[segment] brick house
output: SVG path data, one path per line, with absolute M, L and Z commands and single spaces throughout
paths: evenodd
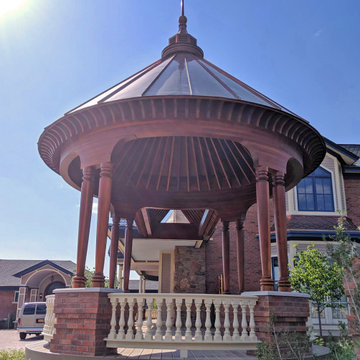
M 0 259 L 0 318 L 2 327 L 7 327 L 8 323 L 7 319 L 11 316 L 14 320 L 24 302 L 45 301 L 45 297 L 53 292 L 55 288 L 69 287 L 71 283 L 71 278 L 77 265 L 71 261 L 53 260 L 16 260 Z

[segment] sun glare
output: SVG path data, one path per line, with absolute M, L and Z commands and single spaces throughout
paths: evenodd
M 13 11 L 19 8 L 23 5 L 24 5 L 27 0 L 0 0 L 0 18 L 8 13 Z

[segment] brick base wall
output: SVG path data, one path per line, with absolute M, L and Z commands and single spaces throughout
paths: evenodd
M 95 289 L 63 289 L 55 291 L 55 303 L 54 310 L 57 321 L 55 325 L 56 331 L 53 338 L 50 343 L 50 351 L 56 353 L 91 356 L 113 354 L 116 349 L 107 349 L 104 339 L 108 334 L 110 329 L 111 311 L 111 305 L 107 296 L 110 291 Z
M 16 314 L 17 304 L 13 302 L 14 298 L 15 290 L 0 290 L 0 319 L 4 319 L 7 318 L 10 313 Z
M 360 193 L 359 178 L 353 178 L 353 179 L 346 177 L 345 176 L 344 181 L 346 198 L 347 216 L 351 218 L 353 222 L 356 226 L 360 226 L 360 214 L 359 210 L 360 198 Z

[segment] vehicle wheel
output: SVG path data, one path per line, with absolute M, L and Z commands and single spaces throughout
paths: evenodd
M 22 333 L 21 331 L 19 335 L 21 340 L 24 340 L 25 339 L 27 334 L 23 332 Z

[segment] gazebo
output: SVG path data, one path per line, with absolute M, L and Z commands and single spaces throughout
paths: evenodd
M 72 110 L 45 129 L 38 142 L 40 154 L 45 163 L 74 188 L 81 190 L 77 263 L 77 270 L 72 290 L 58 290 L 55 296 L 56 335 L 48 336 L 51 351 L 76 354 L 99 354 L 110 348 L 119 346 L 119 341 L 128 346 L 143 346 L 157 339 L 156 345 L 177 347 L 182 340 L 189 348 L 189 343 L 212 343 L 230 348 L 237 338 L 251 350 L 264 329 L 258 324 L 266 323 L 266 315 L 254 315 L 254 306 L 264 298 L 264 306 L 277 308 L 289 300 L 295 309 L 287 314 L 298 318 L 291 323 L 304 328 L 308 310 L 306 297 L 289 293 L 286 227 L 285 192 L 318 167 L 325 155 L 325 146 L 322 137 L 308 122 L 206 60 L 197 40 L 187 32 L 187 20 L 182 6 L 178 33 L 169 39 L 169 43 L 162 52 L 161 59 Z M 153 218 L 166 214 L 170 210 L 181 210 L 189 222 L 168 227 L 160 223 L 156 229 L 156 239 L 208 239 L 219 220 L 223 226 L 222 257 L 224 295 L 197 298 L 188 294 L 178 297 L 158 293 L 158 317 L 156 331 L 153 335 L 149 299 L 127 295 L 131 263 L 134 221 L 138 232 L 145 238 L 153 238 L 151 223 Z M 238 230 L 237 249 L 239 290 L 243 288 L 244 269 L 243 264 L 244 257 L 242 224 L 248 208 L 257 202 L 258 230 L 262 276 L 259 286 L 260 294 L 242 294 L 244 301 L 239 309 L 239 318 L 243 331 L 237 334 L 238 329 L 237 304 L 229 294 L 229 222 L 236 222 Z M 98 317 L 93 324 L 107 324 L 106 332 L 94 334 L 94 344 L 75 346 L 73 341 L 80 339 L 73 329 L 73 337 L 62 332 L 71 318 L 62 309 L 68 301 L 72 304 L 79 301 L 92 305 Z M 110 287 L 114 285 L 120 219 L 125 219 L 127 224 L 124 248 L 124 294 L 115 293 L 108 295 L 109 290 L 104 290 L 104 264 L 110 212 L 112 216 Z M 85 266 L 90 226 L 93 197 L 98 197 L 95 274 L 92 280 L 92 289 L 85 289 Z M 270 197 L 273 201 L 280 271 L 279 294 L 274 294 L 270 258 Z M 148 308 L 147 330 L 142 333 L 143 319 L 139 310 L 142 305 Z M 188 330 L 184 339 L 175 330 L 182 326 Z M 192 327 L 197 328 L 193 339 L 189 333 Z M 166 333 L 160 333 L 162 324 L 167 327 Z M 282 294 L 282 300 L 270 300 Z M 212 326 L 220 332 L 211 333 Z M 210 321 L 212 311 L 216 319 Z M 120 315 L 116 313 L 120 306 Z

